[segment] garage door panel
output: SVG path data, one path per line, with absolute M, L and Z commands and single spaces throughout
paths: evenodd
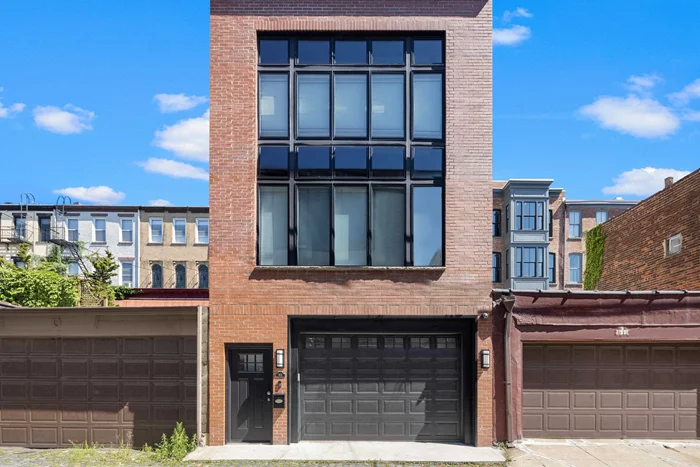
M 700 346 L 680 345 L 667 345 L 658 346 L 642 344 L 612 345 L 570 345 L 567 353 L 560 344 L 553 346 L 539 345 L 524 345 L 523 354 L 535 356 L 533 360 L 523 360 L 523 390 L 522 409 L 523 435 L 527 437 L 563 437 L 698 438 L 698 391 L 700 384 Z M 551 375 L 562 375 L 568 372 L 575 376 L 565 385 L 563 377 L 555 378 L 554 384 Z M 529 375 L 538 375 L 541 371 L 546 375 L 543 381 Z M 570 363 L 565 355 L 572 355 Z
M 439 344 L 434 336 L 405 337 L 401 336 L 342 336 L 342 341 L 336 336 L 309 336 L 301 335 L 300 368 L 301 423 L 302 439 L 311 440 L 335 439 L 376 440 L 459 440 L 461 436 L 460 350 L 456 347 L 458 340 L 442 339 Z M 313 370 L 323 368 L 323 372 Z
M 176 421 L 183 421 L 191 432 L 196 420 L 196 376 L 183 374 L 184 361 L 191 361 L 191 357 L 184 358 L 185 338 L 175 337 L 159 339 L 155 344 L 152 338 L 44 339 L 0 339 L 0 444 L 45 447 L 63 446 L 81 442 L 111 444 L 122 440 L 139 445 L 156 442 L 162 433 L 171 431 Z M 32 355 L 28 359 L 20 354 Z

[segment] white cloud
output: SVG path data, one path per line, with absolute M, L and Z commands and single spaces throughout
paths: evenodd
M 691 100 L 696 98 L 700 98 L 700 77 L 694 81 L 686 86 L 680 91 L 675 93 L 668 94 L 669 99 L 676 105 L 684 105 L 688 104 Z
M 529 27 L 518 25 L 507 28 L 493 28 L 493 45 L 507 45 L 512 46 L 520 44 L 531 37 L 531 31 Z
M 163 199 L 158 199 L 154 200 L 149 200 L 148 204 L 150 205 L 148 206 L 174 206 L 172 205 L 174 204 L 167 200 Z
M 209 144 L 209 109 L 200 117 L 192 118 L 181 120 L 170 126 L 166 126 L 161 130 L 156 131 L 153 143 L 156 146 L 172 152 L 177 156 L 186 159 L 204 162 L 208 162 Z
M 626 86 L 631 91 L 643 94 L 648 93 L 654 86 L 662 81 L 662 78 L 656 74 L 647 74 L 639 76 L 633 75 L 628 78 Z
M 68 196 L 73 199 L 96 204 L 115 204 L 121 201 L 126 197 L 125 193 L 116 191 L 108 186 L 96 186 L 92 187 L 71 187 L 52 191 L 56 194 Z
M 694 122 L 700 122 L 700 111 L 686 110 L 682 115 L 683 120 Z
M 204 96 L 189 96 L 182 93 L 178 94 L 165 94 L 161 93 L 154 96 L 154 100 L 156 100 L 162 113 L 176 112 L 191 109 L 199 105 L 206 103 L 208 99 Z
M 614 185 L 603 188 L 602 193 L 610 195 L 621 195 L 626 194 L 646 197 L 655 193 L 664 188 L 664 179 L 668 177 L 673 177 L 675 182 L 691 172 L 672 169 L 647 167 L 634 169 L 622 173 L 613 180 Z
M 503 21 L 510 22 L 514 18 L 520 17 L 527 18 L 532 18 L 533 16 L 526 8 L 519 7 L 512 11 L 506 10 L 503 16 Z
M 8 118 L 14 115 L 23 111 L 25 107 L 25 103 L 14 103 L 8 107 L 4 107 L 1 98 L 0 101 L 0 118 Z M 0 87 L 0 93 L 5 89 L 2 87 Z
M 593 103 L 583 107 L 579 110 L 582 115 L 596 121 L 601 127 L 614 130 L 637 137 L 650 138 L 657 138 L 667 136 L 676 132 L 680 126 L 680 119 L 669 108 L 650 98 L 641 98 L 630 94 L 627 98 L 604 96 L 600 97 Z
M 143 167 L 146 172 L 160 174 L 176 178 L 187 178 L 208 181 L 209 175 L 207 171 L 199 167 L 173 160 L 158 158 L 150 158 L 146 161 L 137 163 L 139 166 Z
M 91 123 L 95 116 L 94 112 L 88 111 L 75 106 L 71 104 L 66 104 L 63 109 L 53 106 L 38 106 L 33 109 L 34 120 L 38 127 L 54 133 L 63 134 L 75 134 L 92 129 Z

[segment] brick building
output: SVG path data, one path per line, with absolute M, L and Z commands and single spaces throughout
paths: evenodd
M 618 199 L 612 200 L 566 200 L 565 189 L 552 187 L 553 179 L 513 179 L 506 181 L 493 181 L 492 235 L 493 239 L 492 262 L 492 279 L 494 288 L 541 290 L 552 289 L 581 289 L 585 267 L 585 233 L 597 225 L 615 217 L 636 205 L 639 201 Z
M 490 0 L 352 2 L 211 0 L 210 242 L 210 405 L 209 444 L 248 441 L 282 444 L 303 440 L 358 439 L 459 441 L 488 446 L 493 442 L 493 384 L 488 362 L 491 341 L 489 261 L 489 211 L 491 207 L 492 12 Z
M 600 290 L 656 289 L 663 290 L 675 289 L 700 290 L 700 169 L 673 183 L 673 178 L 666 179 L 666 188 L 644 200 L 624 214 L 602 225 L 602 230 L 605 236 L 602 274 L 598 284 Z

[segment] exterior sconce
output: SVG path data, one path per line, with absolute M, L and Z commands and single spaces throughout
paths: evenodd
M 284 350 L 282 349 L 277 349 L 276 352 L 276 367 L 279 368 L 284 368 Z
M 486 369 L 490 368 L 490 350 L 486 349 L 485 349 L 481 351 L 481 368 Z

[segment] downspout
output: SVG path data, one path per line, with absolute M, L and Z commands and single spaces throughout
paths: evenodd
M 505 310 L 505 320 L 506 318 L 504 340 L 505 376 L 504 380 L 505 386 L 505 395 L 506 399 L 505 404 L 506 426 L 506 441 L 510 444 L 514 439 L 513 429 L 512 398 L 511 354 L 510 340 L 513 320 L 512 309 L 516 298 L 512 295 L 500 298 L 499 301 L 503 306 Z

